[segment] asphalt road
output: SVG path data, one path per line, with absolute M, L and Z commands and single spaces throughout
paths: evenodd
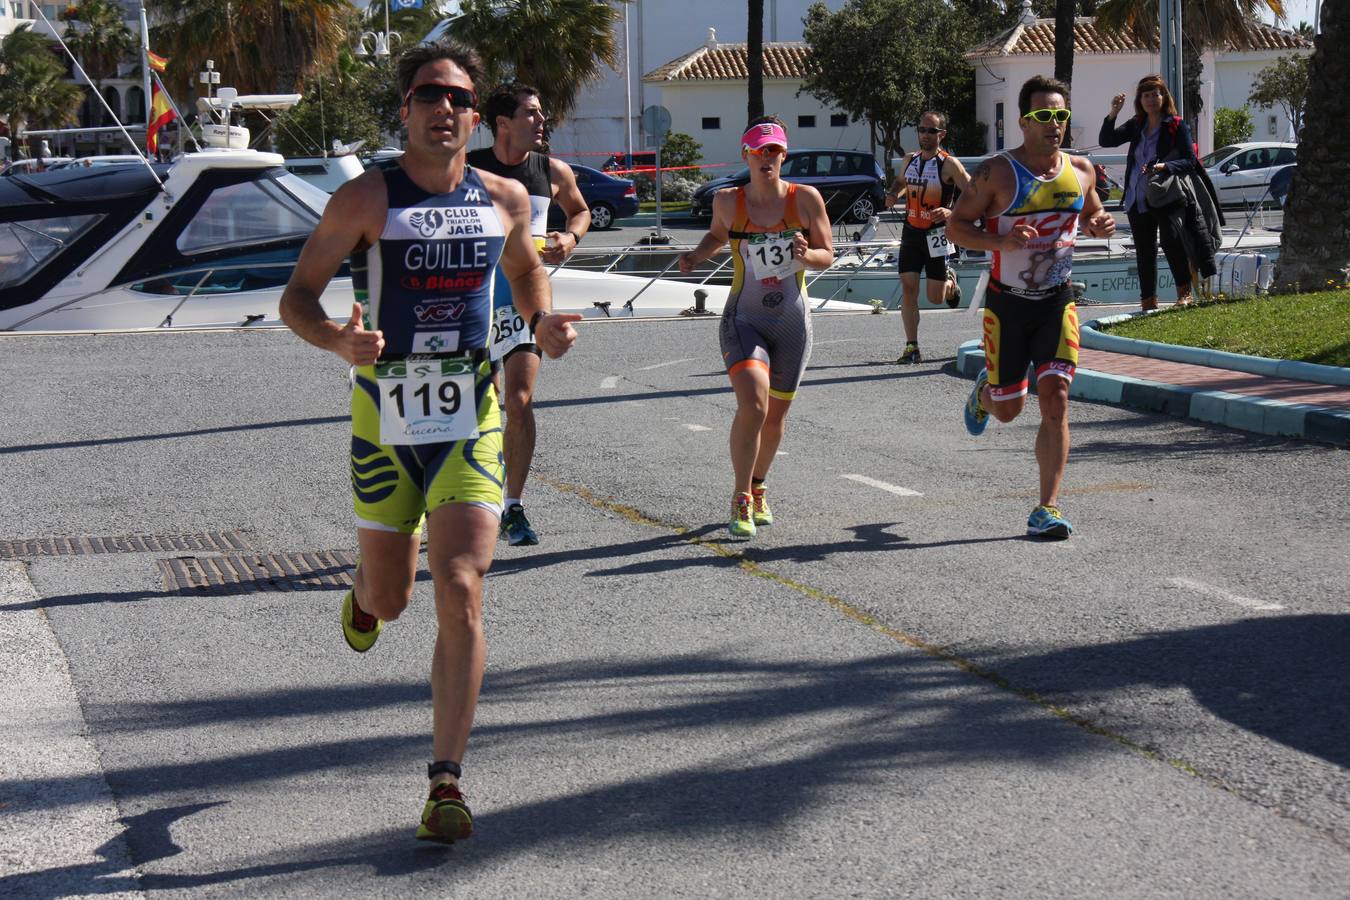
M 813 360 L 769 484 L 778 522 L 749 544 L 724 538 L 730 483 L 725 436 L 733 407 L 710 322 L 585 322 L 575 354 L 544 366 L 538 394 L 540 446 L 526 501 L 544 543 L 532 549 L 501 548 L 486 590 L 489 667 L 464 776 L 479 832 L 451 849 L 413 841 L 429 750 L 430 583 L 364 657 L 341 641 L 337 589 L 211 594 L 166 590 L 157 561 L 208 552 L 147 551 L 0 560 L 0 680 L 10 701 L 0 739 L 0 894 L 582 896 L 913 896 L 1344 897 L 1350 890 L 1350 593 L 1345 539 L 1350 478 L 1345 451 L 1078 403 L 1063 508 L 1079 532 L 1066 543 L 1036 543 L 1021 534 L 1035 498 L 1034 418 L 966 436 L 959 415 L 969 384 L 949 371 L 956 345 L 975 330 L 965 311 L 925 313 L 922 338 L 931 362 L 898 370 L 899 316 L 817 316 Z M 347 480 L 344 366 L 281 331 L 88 337 L 2 336 L 4 541 L 58 536 L 169 535 L 236 529 L 262 554 L 354 548 Z

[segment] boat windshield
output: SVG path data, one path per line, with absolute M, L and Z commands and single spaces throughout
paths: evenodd
M 288 171 L 284 174 L 274 175 L 275 180 L 287 192 L 291 194 L 302 203 L 321 215 L 331 195 L 328 191 L 322 189 L 300 177 Z
M 62 250 L 103 219 L 102 214 L 90 214 L 30 219 L 0 224 L 0 291 L 13 288 L 27 281 Z
M 307 237 L 317 225 L 319 213 L 271 180 L 264 178 L 224 186 L 213 191 L 177 238 L 176 244 L 179 251 L 187 255 L 244 246 L 253 246 L 286 239 Z

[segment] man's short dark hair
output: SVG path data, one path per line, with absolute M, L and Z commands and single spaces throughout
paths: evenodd
M 1037 93 L 1059 93 L 1064 97 L 1067 105 L 1070 94 L 1069 88 L 1061 82 L 1050 77 L 1038 75 L 1027 80 L 1021 87 L 1018 100 L 1019 116 L 1024 116 L 1031 111 L 1030 105 L 1032 96 Z
M 482 103 L 480 109 L 482 117 L 495 136 L 498 128 L 496 120 L 498 116 L 509 118 L 513 117 L 520 105 L 522 96 L 541 96 L 538 88 L 516 81 L 498 85 Z
M 947 128 L 948 120 L 946 114 L 932 109 L 922 112 L 919 118 L 920 123 L 925 116 L 934 116 L 938 121 L 938 127 L 944 130 Z
M 463 70 L 470 78 L 476 94 L 481 93 L 479 84 L 483 74 L 483 64 L 477 51 L 451 38 L 433 43 L 415 46 L 401 55 L 397 65 L 397 74 L 401 98 L 405 98 L 412 88 L 415 75 L 424 65 L 442 60 L 449 60 Z

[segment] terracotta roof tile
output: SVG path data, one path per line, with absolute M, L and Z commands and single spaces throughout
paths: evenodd
M 748 52 L 746 43 L 720 43 L 704 46 L 659 67 L 644 75 L 643 82 L 745 80 L 748 76 Z M 763 76 L 767 79 L 799 79 L 805 76 L 809 50 L 804 42 L 765 42 L 763 49 Z
M 1006 55 L 1054 55 L 1054 19 L 1038 19 L 1030 25 L 1020 24 L 969 50 L 964 56 L 969 59 Z M 1147 42 L 1140 42 L 1127 33 L 1098 28 L 1091 17 L 1080 17 L 1074 21 L 1074 45 L 1076 53 L 1116 53 L 1155 52 L 1159 46 L 1155 35 Z M 1283 50 L 1312 49 L 1313 45 L 1311 41 L 1295 33 L 1263 24 L 1254 24 L 1251 30 L 1252 50 Z M 1228 50 L 1237 49 L 1230 44 Z

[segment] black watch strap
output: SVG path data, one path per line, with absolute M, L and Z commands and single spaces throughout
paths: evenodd
M 543 316 L 547 314 L 546 311 L 540 310 L 533 314 L 529 323 L 529 329 L 532 334 L 536 330 L 538 322 Z

